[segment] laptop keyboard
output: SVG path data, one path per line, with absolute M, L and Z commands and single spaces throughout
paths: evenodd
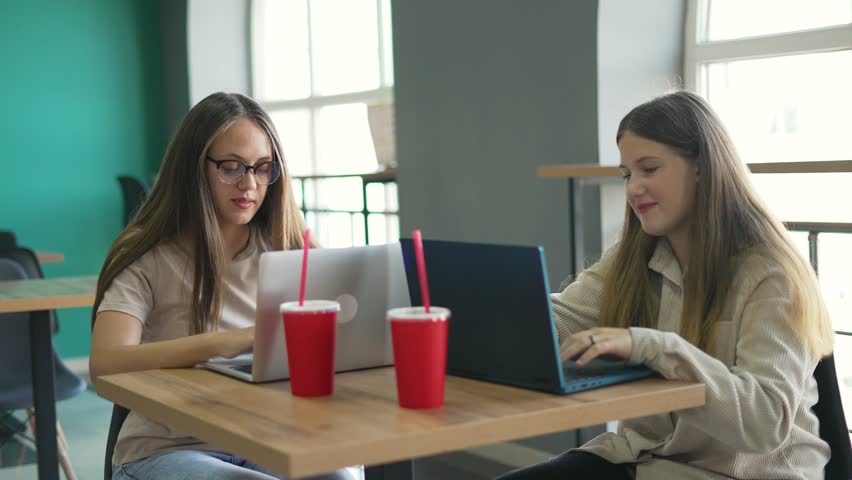
M 597 369 L 592 369 L 586 370 L 574 368 L 567 367 L 563 367 L 563 372 L 565 380 L 591 379 L 597 377 L 603 377 L 605 376 L 601 370 Z
M 562 365 L 564 376 L 566 380 L 584 379 L 591 379 L 597 377 L 607 377 L 614 371 L 618 371 L 627 367 L 624 361 L 613 361 L 600 359 L 596 359 L 581 368 L 572 361 L 565 361 Z
M 237 365 L 230 367 L 233 369 L 244 373 L 251 374 L 252 370 L 252 364 L 246 364 L 242 365 Z

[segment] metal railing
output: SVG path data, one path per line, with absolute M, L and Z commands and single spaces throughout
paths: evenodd
M 301 210 L 306 220 L 309 213 L 318 214 L 326 214 L 341 213 L 350 215 L 352 224 L 354 227 L 356 215 L 362 215 L 365 239 L 365 244 L 370 244 L 369 221 L 370 215 L 384 215 L 399 216 L 398 210 L 372 210 L 368 209 L 367 187 L 371 184 L 383 184 L 396 183 L 397 175 L 396 169 L 389 169 L 378 172 L 361 174 L 321 175 L 294 176 L 291 180 L 300 182 L 300 191 Z M 361 180 L 362 210 L 309 207 L 306 194 L 306 182 L 322 182 L 323 180 L 357 178 Z M 355 239 L 353 230 L 352 235 L 353 244 Z
M 822 222 L 813 222 L 792 221 L 788 222 L 783 222 L 789 231 L 798 232 L 808 232 L 808 257 L 814 271 L 819 275 L 818 261 L 819 257 L 818 250 L 818 237 L 820 233 L 829 233 L 852 234 L 852 223 Z M 852 331 L 836 330 L 836 334 L 847 336 L 852 336 Z

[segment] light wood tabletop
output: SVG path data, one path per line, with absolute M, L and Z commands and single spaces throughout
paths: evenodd
M 36 254 L 37 259 L 41 264 L 56 263 L 60 263 L 64 262 L 64 254 L 57 252 L 51 252 L 37 251 Z
M 747 165 L 753 173 L 852 173 L 852 160 L 837 161 L 791 162 L 753 163 Z M 564 165 L 541 166 L 538 170 L 538 177 L 559 178 L 585 178 L 608 177 L 619 177 L 623 174 L 617 166 L 606 166 L 595 164 L 562 164 Z
M 0 313 L 31 311 L 92 306 L 94 304 L 97 276 L 81 276 L 79 277 L 64 277 L 45 279 L 36 279 L 5 281 L 0 281 Z
M 335 393 L 328 397 L 309 399 L 291 396 L 288 381 L 254 385 L 202 369 L 154 370 L 105 376 L 94 380 L 98 393 L 105 398 L 209 443 L 290 477 L 313 475 L 353 465 L 375 465 L 598 424 L 613 420 L 631 418 L 701 406 L 705 400 L 704 384 L 654 379 L 649 379 L 563 396 L 549 394 L 451 376 L 447 376 L 445 406 L 432 410 L 411 410 L 400 408 L 397 403 L 393 367 L 336 374 Z

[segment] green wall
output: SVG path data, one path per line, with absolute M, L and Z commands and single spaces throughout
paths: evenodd
M 111 242 L 122 229 L 123 203 L 116 176 L 127 173 L 149 180 L 159 164 L 167 140 L 164 113 L 159 14 L 159 2 L 136 0 L 5 0 L 0 3 L 0 96 L 4 108 L 0 123 L 0 228 L 15 231 L 20 244 L 39 250 L 64 252 L 65 263 L 44 265 L 45 276 L 97 275 Z M 65 358 L 87 356 L 90 348 L 90 308 L 59 310 L 60 333 L 53 339 L 60 354 Z

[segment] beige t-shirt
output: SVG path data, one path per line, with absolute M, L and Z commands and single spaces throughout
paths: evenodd
M 703 407 L 623 421 L 616 433 L 605 433 L 593 439 L 581 448 L 616 463 L 637 463 L 637 479 L 821 479 L 830 454 L 829 446 L 819 437 L 818 420 L 811 409 L 819 397 L 813 374 L 817 361 L 793 329 L 789 311 L 790 301 L 783 269 L 767 257 L 754 253 L 742 256 L 727 303 L 716 329 L 717 354 L 708 355 L 679 336 L 683 303 L 683 274 L 667 240 L 659 240 L 648 267 L 660 295 L 660 308 L 656 329 L 630 328 L 633 344 L 631 363 L 648 365 L 666 378 L 702 382 L 706 385 L 706 402 Z M 598 325 L 604 279 L 610 270 L 614 255 L 611 249 L 598 263 L 585 272 L 562 292 L 552 297 L 560 338 Z
M 176 242 L 161 243 L 146 253 L 117 276 L 106 291 L 97 312 L 116 311 L 128 314 L 138 319 L 143 325 L 141 344 L 184 337 L 189 333 L 190 303 L 192 288 L 192 263 L 186 247 Z M 224 331 L 252 326 L 255 322 L 259 255 L 271 248 L 256 228 L 252 228 L 248 246 L 226 265 L 223 286 L 223 306 L 218 329 Z M 114 451 L 113 464 L 122 464 L 151 456 L 164 451 L 180 449 L 213 450 L 217 449 L 190 436 L 174 430 L 131 411 L 121 429 Z

